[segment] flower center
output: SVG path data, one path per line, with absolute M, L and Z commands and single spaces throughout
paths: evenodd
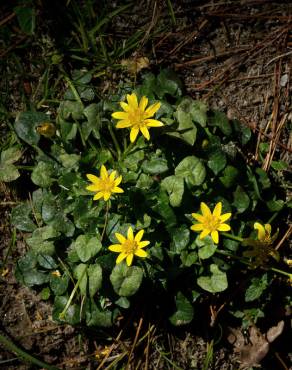
M 207 217 L 206 217 L 203 225 L 205 229 L 207 229 L 211 231 L 213 231 L 217 230 L 221 222 L 220 223 L 220 218 L 216 216 L 212 215 L 211 215 Z
M 107 191 L 111 192 L 114 186 L 114 181 L 108 180 L 110 179 L 104 179 L 106 180 L 101 180 L 101 185 L 102 191 Z
M 129 121 L 133 124 L 131 125 L 141 127 L 145 126 L 144 117 L 144 112 L 138 108 L 133 110 L 128 113 L 128 117 Z
M 129 240 L 127 239 L 124 243 L 123 245 L 124 251 L 126 254 L 133 254 L 135 253 L 138 246 L 136 241 L 134 240 Z

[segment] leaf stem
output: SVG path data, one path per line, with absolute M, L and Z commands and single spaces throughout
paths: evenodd
M 59 315 L 60 320 L 65 318 L 65 315 L 72 301 L 79 286 L 84 276 L 87 271 L 88 266 L 86 265 L 83 272 L 82 273 L 73 289 L 69 298 L 66 304 L 66 305 L 63 310 Z
M 42 368 L 50 370 L 58 370 L 60 369 L 56 367 L 43 362 L 40 360 L 34 357 L 28 353 L 21 349 L 15 344 L 11 341 L 2 335 L 0 333 L 0 343 L 6 347 L 9 350 L 13 352 L 19 357 L 30 363 L 34 364 Z
M 116 149 L 118 160 L 121 158 L 121 150 L 118 142 L 114 132 L 113 133 L 112 127 L 110 122 L 108 125 L 108 129 L 113 141 L 114 145 Z
M 108 221 L 108 219 L 110 204 L 108 200 L 106 203 L 106 209 L 105 220 L 102 233 L 101 235 L 101 239 L 100 241 L 102 242 L 106 229 Z
M 232 240 L 233 240 L 237 241 L 242 242 L 244 239 L 238 236 L 233 235 L 228 233 L 222 232 L 221 234 L 226 237 Z

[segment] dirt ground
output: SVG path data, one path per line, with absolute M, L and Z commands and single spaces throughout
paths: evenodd
M 149 68 L 155 71 L 167 66 L 175 70 L 184 82 L 187 93 L 195 98 L 206 101 L 209 106 L 227 112 L 229 119 L 236 119 L 253 130 L 257 142 L 248 155 L 250 160 L 257 160 L 259 155 L 259 144 L 266 141 L 270 147 L 262 166 L 268 171 L 273 158 L 282 159 L 291 165 L 292 139 L 290 128 L 292 119 L 291 108 L 292 24 L 292 3 L 285 1 L 248 0 L 238 1 L 192 1 L 184 0 L 173 3 L 177 26 L 156 34 L 152 41 L 148 43 L 146 31 L 144 40 L 133 57 L 146 56 L 151 60 Z M 130 352 L 137 335 L 149 331 L 152 323 L 136 315 L 130 325 L 124 329 L 124 321 L 119 327 L 107 331 L 93 330 L 89 332 L 81 327 L 61 326 L 52 321 L 51 305 L 41 300 L 38 292 L 19 285 L 14 276 L 15 262 L 26 250 L 21 233 L 17 234 L 15 243 L 12 242 L 12 230 L 9 221 L 11 208 L 23 197 L 16 185 L 10 186 L 1 184 L 0 219 L 0 244 L 2 261 L 7 257 L 7 269 L 0 279 L 0 332 L 10 338 L 21 347 L 38 358 L 61 369 L 105 369 L 126 347 Z M 146 352 L 140 349 L 130 358 L 128 369 L 203 369 L 209 334 L 196 331 L 194 327 L 179 331 L 171 330 L 162 326 L 154 328 Z M 148 1 L 142 6 L 137 6 L 139 16 L 128 13 L 127 19 L 121 16 L 112 25 L 114 32 L 124 34 L 127 30 L 147 25 L 149 34 L 163 23 L 168 14 L 164 2 Z M 217 370 L 238 369 L 240 365 L 231 345 L 227 341 L 227 334 L 223 332 L 220 344 L 214 348 L 215 354 L 212 368 Z M 262 364 L 262 369 L 289 369 L 289 359 L 285 342 L 280 342 L 276 347 L 271 349 Z M 0 346 L 0 369 L 33 369 L 37 367 L 23 363 L 13 353 Z M 21 110 L 17 89 L 24 81 L 19 76 L 9 84 L 9 109 L 14 111 Z M 102 366 L 103 350 L 114 343 L 116 347 Z M 9 8 L 5 7 L 0 19 L 9 16 Z M 7 135 L 7 127 L 1 123 L 1 135 Z M 207 327 L 210 320 L 209 313 L 205 312 Z M 6 68 L 3 63 L 2 72 Z

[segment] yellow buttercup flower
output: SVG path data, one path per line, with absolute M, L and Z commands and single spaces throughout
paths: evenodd
M 131 95 L 127 94 L 127 102 L 120 102 L 121 107 L 125 111 L 118 111 L 113 113 L 112 117 L 119 120 L 117 123 L 116 128 L 131 128 L 130 135 L 130 141 L 133 142 L 135 141 L 139 132 L 139 130 L 148 141 L 150 137 L 148 128 L 153 127 L 158 127 L 163 126 L 163 123 L 157 120 L 151 118 L 159 109 L 162 103 L 158 102 L 151 105 L 147 108 L 148 102 L 148 97 L 143 96 L 138 104 L 137 94 L 133 93 Z
M 134 255 L 145 258 L 149 254 L 142 249 L 151 243 L 148 241 L 141 241 L 144 233 L 143 229 L 138 232 L 135 237 L 134 235 L 132 227 L 129 227 L 127 233 L 127 238 L 123 236 L 123 235 L 119 233 L 115 233 L 115 235 L 120 244 L 114 244 L 108 247 L 109 251 L 120 253 L 116 260 L 116 264 L 118 264 L 125 259 L 128 266 L 130 266 L 132 263 Z
M 100 171 L 100 177 L 90 174 L 86 175 L 88 179 L 93 183 L 85 188 L 90 191 L 97 192 L 92 199 L 97 200 L 103 197 L 106 202 L 110 198 L 113 193 L 123 193 L 124 191 L 118 186 L 122 180 L 122 176 L 118 176 L 116 179 L 116 171 L 112 171 L 110 175 L 103 164 Z
M 255 223 L 254 224 L 254 229 L 258 230 L 258 240 L 271 244 L 272 241 L 271 236 L 271 225 L 269 224 L 265 224 L 263 225 L 257 222 Z
M 190 228 L 194 231 L 201 231 L 200 238 L 201 239 L 205 238 L 207 235 L 211 234 L 211 238 L 213 239 L 214 243 L 218 244 L 219 240 L 219 235 L 218 231 L 228 231 L 231 229 L 229 225 L 224 223 L 226 221 L 231 217 L 231 213 L 221 214 L 222 208 L 222 202 L 217 203 L 212 213 L 208 206 L 203 202 L 201 202 L 200 206 L 202 214 L 192 213 L 192 217 L 196 219 L 196 220 L 200 222 L 193 225 Z

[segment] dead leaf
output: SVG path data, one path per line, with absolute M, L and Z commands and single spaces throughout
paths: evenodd
M 148 68 L 150 63 L 149 64 L 149 59 L 146 57 L 138 57 L 140 58 L 128 59 L 124 59 L 121 61 L 121 65 L 125 67 L 128 71 L 129 73 L 134 74 L 134 75 L 138 73 L 143 69 Z
M 269 343 L 273 342 L 283 331 L 284 327 L 284 322 L 283 320 L 279 322 L 278 323 L 277 325 L 273 327 L 268 330 L 266 336 Z

